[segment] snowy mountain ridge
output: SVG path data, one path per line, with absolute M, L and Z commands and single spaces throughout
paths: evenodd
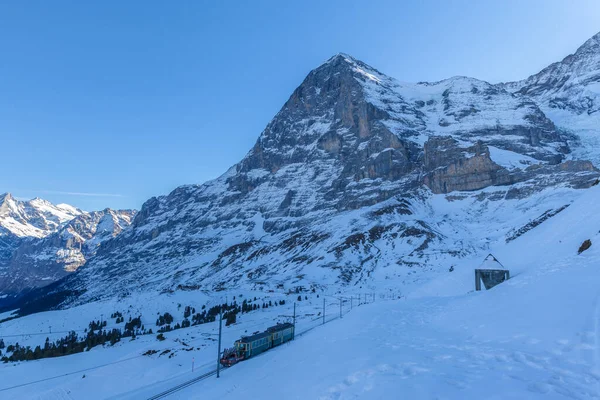
M 580 159 L 589 159 L 596 164 L 600 164 L 600 139 L 597 133 L 600 120 L 600 33 L 595 35 L 578 48 L 576 52 L 553 64 L 524 80 L 500 85 L 516 95 L 534 101 L 553 122 L 562 130 L 572 135 L 572 139 L 574 143 L 573 156 Z
M 19 237 L 31 237 L 42 238 L 57 230 L 62 224 L 70 220 L 83 213 L 83 211 L 69 205 L 63 204 L 54 205 L 48 201 L 38 198 L 27 201 L 16 200 L 10 193 L 6 193 L 0 196 L 0 229 L 7 233 L 9 232 Z

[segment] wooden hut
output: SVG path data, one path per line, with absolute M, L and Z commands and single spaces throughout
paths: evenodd
M 483 282 L 486 290 L 488 290 L 510 278 L 510 272 L 491 254 L 489 254 L 475 271 L 475 291 L 481 291 L 481 282 Z

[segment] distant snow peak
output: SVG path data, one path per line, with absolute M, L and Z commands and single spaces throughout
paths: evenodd
M 83 212 L 63 224 L 55 231 L 41 238 L 34 238 L 16 243 L 15 247 L 4 258 L 0 257 L 0 293 L 9 293 L 13 294 L 26 290 L 47 285 L 73 272 L 86 263 L 89 258 L 94 256 L 102 243 L 115 237 L 129 227 L 136 212 L 132 210 L 112 210 L 108 208 L 102 211 L 90 212 Z
M 44 237 L 55 231 L 64 223 L 81 214 L 82 211 L 72 206 L 62 205 L 57 206 L 43 199 L 37 198 L 27 201 L 16 200 L 9 192 L 0 197 L 0 227 L 13 234 L 19 237 Z

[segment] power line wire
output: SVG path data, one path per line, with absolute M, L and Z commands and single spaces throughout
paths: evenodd
M 120 360 L 114 362 L 108 363 L 93 367 L 83 369 L 59 375 L 38 380 L 16 385 L 10 387 L 0 388 L 0 392 L 9 390 L 30 385 L 47 381 L 64 377 L 71 375 L 93 370 L 120 363 L 134 359 L 139 358 L 145 355 L 139 355 L 132 357 L 126 359 Z

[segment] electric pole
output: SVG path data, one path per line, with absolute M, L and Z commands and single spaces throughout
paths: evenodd
M 323 299 L 323 326 L 325 323 L 325 296 Z
M 351 306 L 351 311 L 353 307 L 353 297 L 351 296 L 350 300 Z
M 222 306 L 220 307 L 219 322 L 219 331 L 218 348 L 217 367 L 217 378 L 221 377 L 220 376 L 220 365 L 221 345 L 222 325 Z
M 292 340 L 296 339 L 295 338 L 296 320 L 296 302 L 294 302 L 293 320 L 293 327 Z
M 342 302 L 343 302 L 342 298 L 339 299 L 340 303 L 340 320 L 342 317 Z

